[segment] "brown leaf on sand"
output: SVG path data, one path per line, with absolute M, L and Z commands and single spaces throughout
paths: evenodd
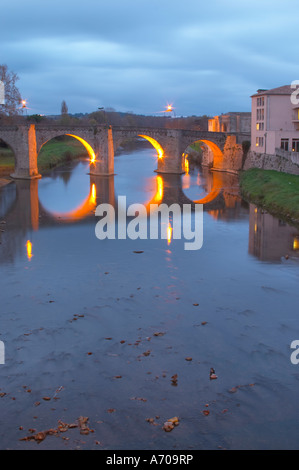
M 162 428 L 165 432 L 169 432 L 173 430 L 175 426 L 177 426 L 179 423 L 179 418 L 177 417 L 175 417 L 168 420 L 163 424 Z
M 78 422 L 80 430 L 80 434 L 86 435 L 89 434 L 90 430 L 88 426 L 87 427 L 87 423 L 89 419 L 90 418 L 81 416 L 78 418 Z
M 145 356 L 149 356 L 151 352 L 151 350 L 148 350 L 146 351 L 141 355 Z
M 176 386 L 177 384 L 178 379 L 178 375 L 176 374 L 174 374 L 171 378 L 172 385 Z
M 48 435 L 52 435 L 57 434 L 58 431 L 55 429 L 50 429 L 46 431 L 41 431 L 26 437 L 20 439 L 20 441 L 35 441 L 38 443 L 42 442 L 47 436 Z

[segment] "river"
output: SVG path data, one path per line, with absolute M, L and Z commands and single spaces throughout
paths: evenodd
M 130 152 L 123 152 L 115 158 L 115 177 L 90 177 L 88 161 L 77 161 L 55 170 L 40 180 L 14 182 L 0 190 L 0 264 L 1 296 L 0 339 L 5 347 L 5 364 L 0 365 L 0 449 L 174 449 L 298 449 L 299 413 L 298 394 L 299 366 L 291 362 L 291 343 L 299 338 L 298 307 L 299 293 L 299 231 L 240 198 L 237 176 L 195 168 L 181 176 L 155 174 L 156 160 L 152 150 L 147 148 Z M 127 204 L 159 202 L 169 203 L 205 200 L 203 216 L 203 246 L 197 250 L 184 250 L 184 239 L 98 239 L 95 234 L 97 206 L 102 203 L 117 204 L 118 196 L 126 196 Z M 76 424 L 79 417 L 88 417 L 86 434 L 69 424 Z M 163 431 L 163 423 L 176 416 L 180 423 L 169 432 Z M 27 437 L 50 429 L 56 429 L 38 442 Z M 215 371 L 216 379 L 211 380 L 210 369 Z

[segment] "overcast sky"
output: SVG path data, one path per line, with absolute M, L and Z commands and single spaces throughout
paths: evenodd
M 147 114 L 155 114 L 164 109 L 167 104 L 173 104 L 176 115 L 213 115 L 234 111 L 250 111 L 251 102 L 250 97 L 259 88 L 273 88 L 299 80 L 298 0 L 212 0 L 82 0 L 11 0 L 0 3 L 0 64 L 5 64 L 19 76 L 18 86 L 23 98 L 27 99 L 30 113 L 60 114 L 62 100 L 66 101 L 70 113 L 95 111 L 99 107 L 112 107 L 119 111 Z

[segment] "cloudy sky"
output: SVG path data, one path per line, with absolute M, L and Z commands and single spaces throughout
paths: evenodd
M 27 99 L 30 113 L 60 114 L 62 100 L 66 101 L 70 113 L 95 111 L 99 107 L 113 107 L 118 111 L 153 114 L 163 110 L 169 102 L 174 106 L 176 115 L 214 115 L 231 111 L 250 111 L 250 96 L 259 88 L 273 88 L 299 80 L 298 0 L 183 0 L 39 0 L 11 0 L 0 3 L 0 64 L 5 64 L 19 76 L 18 86 L 23 97 Z

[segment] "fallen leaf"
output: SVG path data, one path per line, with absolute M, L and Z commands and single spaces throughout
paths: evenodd
M 88 435 L 90 431 L 91 431 L 87 425 L 88 419 L 90 418 L 81 416 L 78 418 L 78 422 L 80 430 L 80 434 L 87 435 Z
M 172 385 L 176 385 L 175 386 L 177 385 L 178 375 L 176 374 L 174 374 L 171 378 Z
M 165 432 L 169 432 L 173 430 L 175 426 L 177 426 L 179 423 L 179 419 L 178 417 L 174 417 L 174 418 L 169 419 L 164 423 L 162 428 Z
M 145 356 L 149 356 L 151 352 L 151 350 L 148 350 L 146 351 L 141 355 Z

